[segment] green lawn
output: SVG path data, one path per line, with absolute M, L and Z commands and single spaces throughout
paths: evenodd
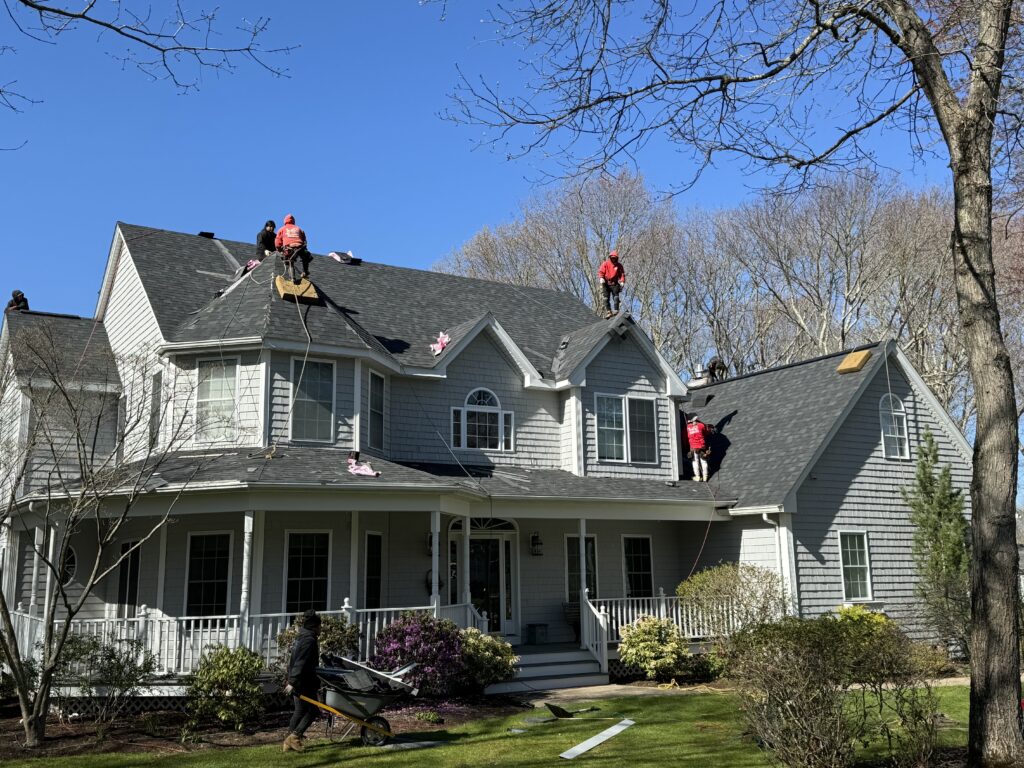
M 212 749 L 173 755 L 105 754 L 88 757 L 52 758 L 44 761 L 47 767 L 88 768 L 129 768 L 151 766 L 210 768 L 279 768 L 284 765 L 313 767 L 342 765 L 439 767 L 518 766 L 556 765 L 563 762 L 557 756 L 626 716 L 638 724 L 580 757 L 577 762 L 607 766 L 672 766 L 704 768 L 712 764 L 740 768 L 771 765 L 769 760 L 744 733 L 734 698 L 726 693 L 609 699 L 593 703 L 600 710 L 572 719 L 537 725 L 526 722 L 547 713 L 542 708 L 509 717 L 478 721 L 442 731 L 426 732 L 418 736 L 426 740 L 445 740 L 445 745 L 423 750 L 395 751 L 361 747 L 354 742 L 336 743 L 310 741 L 305 754 L 282 754 L 279 746 L 239 749 Z M 949 746 L 966 743 L 967 688 L 937 688 L 942 712 L 958 724 L 942 732 L 942 743 Z M 5 768 L 39 766 L 40 760 L 5 761 Z M 417 734 L 406 733 L 403 738 L 417 738 Z M 587 705 L 580 703 L 570 707 L 576 710 Z M 522 733 L 512 734 L 509 729 L 523 729 Z M 588 721 L 583 718 L 614 718 Z

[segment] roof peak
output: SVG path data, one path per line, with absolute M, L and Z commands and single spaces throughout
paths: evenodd
M 101 323 L 104 322 L 93 317 L 85 317 L 73 314 L 34 310 L 20 310 L 12 311 L 7 314 L 17 314 L 25 316 L 56 317 L 55 318 L 79 320 L 93 321 Z

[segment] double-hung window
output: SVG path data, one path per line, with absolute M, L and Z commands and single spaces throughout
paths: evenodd
M 623 536 L 623 551 L 626 597 L 653 597 L 653 564 L 651 538 L 647 536 Z
M 334 363 L 293 359 L 293 399 L 291 433 L 291 439 L 299 441 L 333 442 L 334 379 Z
M 579 536 L 566 536 L 567 586 L 567 596 L 568 602 L 580 602 L 580 561 Z M 585 545 L 586 571 L 586 585 L 590 599 L 596 599 L 598 595 L 596 556 L 596 536 L 587 534 Z
M 491 391 L 481 388 L 471 392 L 467 398 L 463 407 L 452 409 L 452 444 L 454 448 L 502 451 L 512 451 L 514 446 L 514 416 L 512 412 L 501 410 L 499 399 Z
M 595 396 L 595 407 L 598 460 L 607 462 L 654 463 L 658 462 L 656 401 L 652 399 L 600 394 Z
M 191 535 L 189 539 L 187 569 L 186 604 L 185 612 L 187 616 L 220 616 L 228 614 L 228 604 L 231 549 L 231 533 L 205 533 Z
M 326 532 L 289 532 L 287 536 L 286 587 L 285 611 L 289 613 L 300 613 L 310 609 L 322 611 L 327 609 L 328 595 L 330 548 L 330 534 Z
M 382 450 L 384 446 L 385 396 L 385 378 L 379 374 L 370 370 L 369 375 L 369 398 L 368 407 L 369 413 L 368 436 L 368 447 Z
M 872 597 L 867 532 L 839 532 L 839 538 L 842 572 L 844 601 L 870 601 Z
M 880 400 L 879 407 L 884 456 L 888 459 L 906 459 L 910 458 L 907 426 L 907 417 L 904 405 L 898 397 L 890 394 L 884 394 Z
M 198 362 L 198 382 L 196 402 L 196 439 L 205 442 L 217 442 L 234 440 L 235 434 L 237 360 L 231 359 L 204 360 Z

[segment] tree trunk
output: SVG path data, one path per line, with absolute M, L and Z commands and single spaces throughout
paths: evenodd
M 971 666 L 969 766 L 1024 765 L 1024 738 L 1021 731 L 1019 642 L 1017 620 L 1019 596 L 1015 519 L 1017 464 L 1017 415 L 1009 357 L 1002 334 L 996 298 L 991 236 L 991 168 L 983 129 L 967 124 L 952 160 L 955 220 L 952 243 L 958 301 L 977 405 L 976 429 L 971 490 L 973 554 L 971 572 Z

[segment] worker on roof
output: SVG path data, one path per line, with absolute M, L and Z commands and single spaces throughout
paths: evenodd
M 598 271 L 598 276 L 602 294 L 602 303 L 605 319 L 610 318 L 620 310 L 620 294 L 625 282 L 625 272 L 619 260 L 617 250 L 612 250 L 601 264 Z M 614 310 L 611 308 L 614 301 Z
M 281 252 L 287 269 L 294 271 L 293 263 L 296 256 L 302 260 L 302 278 L 307 278 L 311 256 L 307 248 L 307 242 L 306 235 L 302 229 L 295 224 L 295 217 L 291 214 L 287 214 L 284 220 L 284 224 L 277 233 L 275 240 L 276 249 Z
M 714 428 L 700 421 L 696 414 L 692 414 L 686 425 L 686 432 L 689 449 L 688 456 L 692 461 L 694 480 L 701 481 L 708 481 L 708 465 L 707 460 L 710 455 L 709 437 L 715 432 Z
M 14 290 L 12 293 L 12 298 L 8 303 L 6 307 L 6 311 L 29 311 L 29 304 L 27 299 L 21 290 Z
M 257 235 L 256 242 L 256 260 L 261 262 L 265 258 L 270 256 L 277 250 L 276 241 L 276 223 L 272 220 L 267 220 L 264 226 Z

